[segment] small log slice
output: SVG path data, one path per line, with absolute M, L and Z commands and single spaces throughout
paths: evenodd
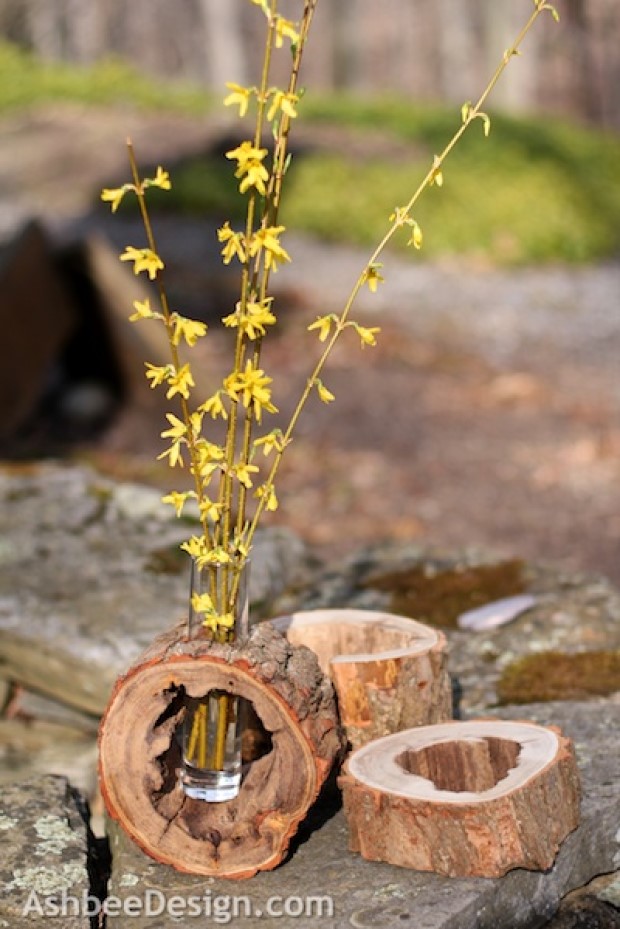
M 274 867 L 284 858 L 289 842 L 320 790 L 342 745 L 332 684 L 319 668 L 315 655 L 308 649 L 295 647 L 266 623 L 255 626 L 246 644 L 222 645 L 203 639 L 187 639 L 183 623 L 157 639 L 117 683 L 101 723 L 99 741 L 99 766 L 101 789 L 109 813 L 148 855 L 179 870 L 196 874 L 241 879 Z M 270 738 L 270 751 L 248 764 L 238 797 L 228 802 L 209 803 L 187 797 L 179 786 L 177 773 L 181 761 L 177 735 L 190 698 L 203 696 L 213 688 L 248 699 Z
M 350 609 L 328 609 L 293 613 L 273 620 L 273 625 L 295 645 L 304 645 L 316 652 L 321 668 L 332 678 L 337 694 L 340 719 L 351 747 L 355 748 L 391 733 L 452 718 L 452 689 L 447 667 L 446 638 L 441 631 L 407 618 L 387 613 Z
M 350 848 L 367 859 L 450 876 L 497 877 L 516 867 L 545 870 L 552 865 L 562 840 L 578 825 L 580 788 L 578 774 L 571 742 L 556 729 L 525 722 L 477 720 L 428 726 L 392 735 L 360 748 L 349 757 L 339 778 L 349 830 Z

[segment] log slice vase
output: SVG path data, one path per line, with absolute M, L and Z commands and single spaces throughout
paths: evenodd
M 305 645 L 314 651 L 324 672 L 330 675 L 337 693 L 339 717 L 351 748 L 357 748 L 370 741 L 400 730 L 452 719 L 452 689 L 447 667 L 446 638 L 441 631 L 416 621 L 389 613 L 352 609 L 326 609 L 296 612 L 271 621 L 293 645 Z
M 255 626 L 245 644 L 222 645 L 205 639 L 187 639 L 185 624 L 181 624 L 158 638 L 116 684 L 101 723 L 99 739 L 99 769 L 101 789 L 108 812 L 148 855 L 183 872 L 240 879 L 277 866 L 285 855 L 290 841 L 320 790 L 342 748 L 333 687 L 310 650 L 292 645 L 268 624 Z M 178 769 L 181 761 L 178 734 L 190 698 L 201 697 L 214 688 L 248 699 L 269 740 L 268 751 L 247 765 L 237 798 L 223 803 L 209 803 L 187 797 L 178 784 Z
M 422 727 L 386 737 L 363 747 L 349 756 L 339 778 L 349 830 L 350 849 L 368 859 L 451 876 L 497 877 L 516 867 L 542 871 L 551 867 L 562 841 L 579 823 L 579 780 L 572 744 L 555 727 L 543 727 L 533 723 L 496 720 L 475 720 Z

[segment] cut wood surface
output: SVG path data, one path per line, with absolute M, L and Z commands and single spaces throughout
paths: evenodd
M 318 794 L 342 746 L 332 683 L 321 671 L 312 651 L 294 646 L 266 623 L 254 628 L 246 645 L 222 645 L 203 639 L 187 639 L 185 623 L 159 637 L 116 685 L 100 726 L 100 779 L 102 793 L 109 813 L 144 851 L 155 859 L 190 873 L 244 879 L 261 870 L 273 868 L 284 858 L 290 839 Z M 221 689 L 249 700 L 269 739 L 269 751 L 247 765 L 237 799 L 221 803 L 208 803 L 186 797 L 178 783 L 180 756 L 176 735 L 190 698 L 204 696 L 210 689 Z
M 356 748 L 374 739 L 408 728 L 452 719 L 452 691 L 447 669 L 446 640 L 441 631 L 407 618 L 388 613 L 349 609 L 329 609 L 293 613 L 273 620 L 273 625 L 287 636 L 292 645 L 305 645 L 314 651 L 324 672 L 331 676 L 337 693 L 339 715 L 351 747 Z
M 349 828 L 350 848 L 366 858 L 451 876 L 500 876 L 515 867 L 545 870 L 552 865 L 562 840 L 579 824 L 579 779 L 571 742 L 553 727 L 542 727 L 532 723 L 492 720 L 476 720 L 427 726 L 392 735 L 362 747 L 348 758 L 339 779 Z

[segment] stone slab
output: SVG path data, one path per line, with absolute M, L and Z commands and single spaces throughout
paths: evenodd
M 136 484 L 117 483 L 84 466 L 48 464 L 0 471 L 0 678 L 14 681 L 89 713 L 101 714 L 115 680 L 156 636 L 186 614 L 189 588 L 189 559 L 177 548 L 196 528 L 189 521 L 176 519 L 171 508 L 161 503 L 161 491 Z M 302 571 L 305 555 L 302 543 L 286 529 L 273 528 L 258 533 L 252 555 L 250 593 L 252 618 L 261 618 L 272 600 Z
M 2 787 L 0 795 L 0 927 L 8 929 L 26 929 L 32 925 L 49 923 L 51 898 L 58 898 L 57 903 L 61 907 L 61 895 L 75 896 L 80 901 L 90 893 L 88 866 L 89 840 L 85 812 L 78 794 L 64 778 L 45 776 Z M 88 915 L 76 911 L 81 908 L 67 904 L 67 913 L 58 919 L 58 925 L 66 929 L 88 929 L 90 922 Z
M 547 922 L 566 893 L 587 883 L 595 875 L 615 869 L 620 853 L 620 783 L 617 776 L 617 760 L 620 753 L 620 703 L 611 700 L 586 703 L 555 703 L 504 708 L 493 715 L 503 718 L 533 720 L 542 724 L 556 724 L 575 741 L 583 787 L 582 822 L 562 846 L 554 866 L 546 873 L 515 870 L 500 879 L 453 879 L 365 861 L 348 851 L 345 816 L 328 805 L 315 808 L 288 861 L 272 872 L 263 873 L 245 882 L 193 878 L 151 861 L 116 828 L 112 829 L 113 866 L 108 893 L 122 902 L 129 897 L 145 902 L 149 893 L 154 910 L 165 908 L 157 915 L 137 915 L 131 919 L 132 929 L 163 929 L 171 924 L 167 903 L 176 897 L 177 926 L 190 927 L 201 921 L 189 913 L 189 897 L 193 897 L 205 920 L 207 906 L 211 906 L 211 920 L 218 906 L 222 923 L 238 908 L 235 924 L 251 927 L 263 926 L 272 906 L 279 910 L 277 924 L 282 929 L 317 926 L 326 929 L 345 927 L 395 929 L 410 926 L 419 929 L 536 929 Z M 125 926 L 122 915 L 108 917 L 108 929 Z M 298 910 L 307 903 L 311 910 L 300 919 Z M 297 915 L 285 913 L 288 905 Z

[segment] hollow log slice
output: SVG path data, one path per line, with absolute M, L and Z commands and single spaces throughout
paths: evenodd
M 562 840 L 578 825 L 580 788 L 572 743 L 554 727 L 543 727 L 532 723 L 494 720 L 442 723 L 398 733 L 366 745 L 350 755 L 339 778 L 349 830 L 350 849 L 367 859 L 445 875 L 499 877 L 515 867 L 544 871 L 552 865 Z
M 223 645 L 204 639 L 186 639 L 184 623 L 159 637 L 116 684 L 99 729 L 99 767 L 101 790 L 109 813 L 148 855 L 183 872 L 240 879 L 274 867 L 283 859 L 290 841 L 325 780 L 342 746 L 333 687 L 310 650 L 293 646 L 267 623 L 254 627 L 246 644 Z M 179 786 L 177 774 L 181 759 L 177 736 L 190 698 L 201 697 L 214 688 L 248 699 L 272 741 L 270 751 L 247 766 L 237 798 L 228 802 L 209 803 L 187 797 Z
M 292 644 L 308 646 L 316 653 L 322 670 L 331 676 L 337 693 L 340 719 L 352 749 L 396 731 L 452 719 L 452 689 L 447 667 L 446 638 L 441 631 L 407 618 L 388 613 L 350 609 L 327 609 L 295 613 L 272 620 L 274 627 L 284 633 Z

